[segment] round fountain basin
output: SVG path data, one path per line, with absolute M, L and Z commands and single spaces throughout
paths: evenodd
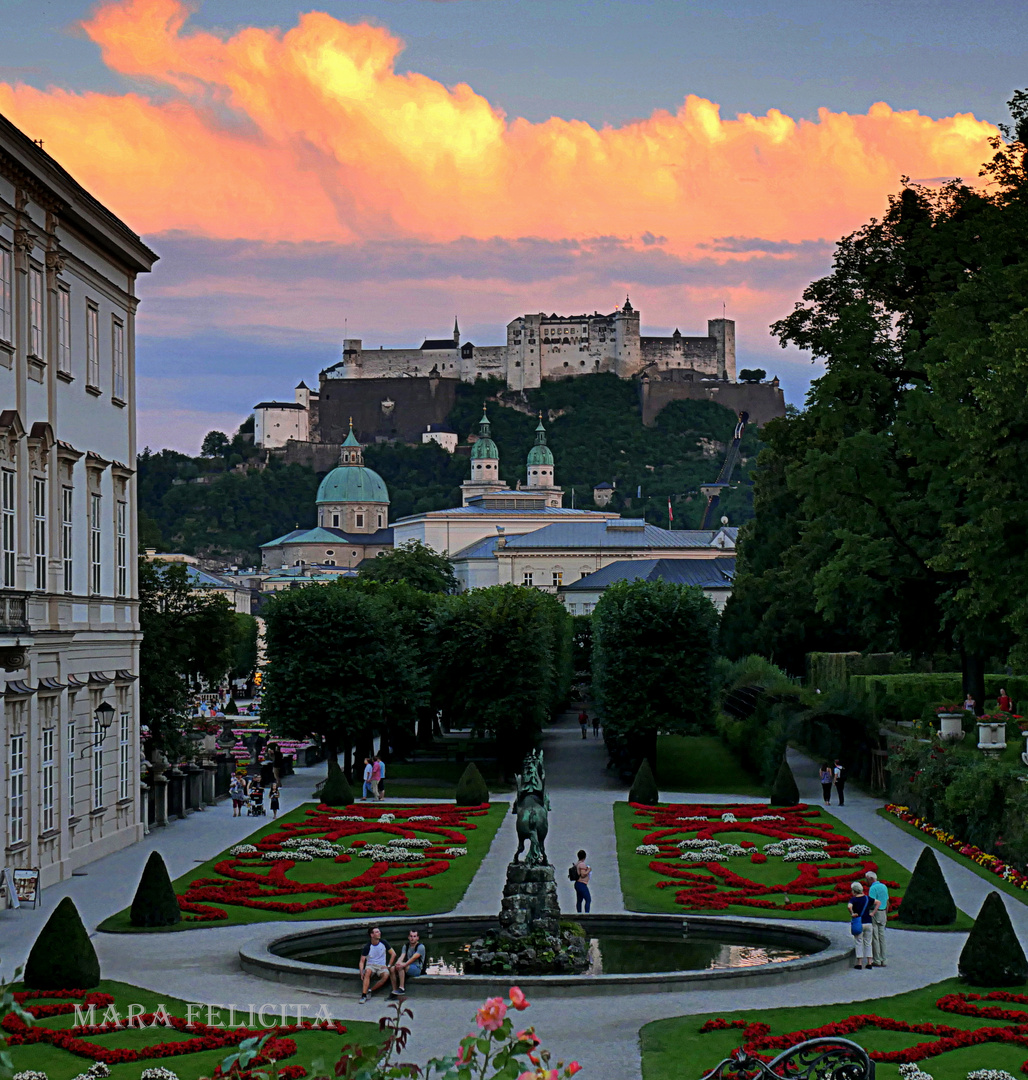
M 332 926 L 275 938 L 262 945 L 248 945 L 239 951 L 243 970 L 276 981 L 331 993 L 350 994 L 357 988 L 357 962 L 370 925 L 380 926 L 384 937 L 398 950 L 410 928 L 418 928 L 430 958 L 425 974 L 412 981 L 413 996 L 478 996 L 505 988 L 511 981 L 536 993 L 587 993 L 650 992 L 707 988 L 713 982 L 743 979 L 748 986 L 777 983 L 850 961 L 853 942 L 842 923 L 838 933 L 782 922 L 774 923 L 715 916 L 622 915 L 567 916 L 581 924 L 590 943 L 590 969 L 581 975 L 486 975 L 464 972 L 468 944 L 497 925 L 495 917 L 436 916 L 349 920 Z

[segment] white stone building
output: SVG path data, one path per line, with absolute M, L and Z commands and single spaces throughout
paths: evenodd
M 139 839 L 142 834 L 138 694 L 139 653 L 135 468 L 135 323 L 137 274 L 148 272 L 158 257 L 37 145 L 0 116 L 0 653 L 3 700 L 0 716 L 0 776 L 3 786 L 3 866 L 40 868 L 43 885 L 68 877 L 76 868 Z
M 307 442 L 310 437 L 310 424 L 312 399 L 316 402 L 318 395 L 313 393 L 302 380 L 294 390 L 295 402 L 264 401 L 254 405 L 254 445 L 259 448 L 268 449 L 284 447 L 289 440 Z

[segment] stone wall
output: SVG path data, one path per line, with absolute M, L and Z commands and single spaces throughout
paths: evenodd
M 322 377 L 320 386 L 319 409 L 319 434 L 323 441 L 339 444 L 346 438 L 351 416 L 357 437 L 364 444 L 392 440 L 418 444 L 428 424 L 443 424 L 455 402 L 458 378 L 399 377 L 374 379 L 335 379 Z
M 761 426 L 771 419 L 785 415 L 784 393 L 781 388 L 770 383 L 737 383 L 699 380 L 694 372 L 671 370 L 639 381 L 640 400 L 643 422 L 646 426 L 652 426 L 662 409 L 673 400 L 713 400 L 737 413 L 745 411 L 749 414 L 749 422 Z

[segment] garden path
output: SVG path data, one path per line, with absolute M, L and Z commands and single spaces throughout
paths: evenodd
M 952 975 L 965 935 L 893 931 L 889 937 L 890 966 L 870 979 L 847 968 L 774 987 L 679 991 L 541 1000 L 523 1019 L 536 1025 L 547 1047 L 583 1063 L 587 1080 L 636 1080 L 641 1076 L 638 1035 L 641 1025 L 662 1017 L 749 1008 L 846 1002 L 911 990 Z M 357 996 L 330 998 L 272 984 L 240 972 L 237 959 L 238 947 L 282 934 L 281 922 L 138 936 L 94 934 L 105 975 L 186 999 L 240 1005 L 278 998 L 315 1007 L 326 999 L 332 1012 L 343 1020 L 376 1020 L 382 1003 L 359 1006 Z M 230 807 L 220 806 L 148 836 L 142 843 L 89 866 L 87 875 L 45 890 L 43 911 L 0 912 L 0 948 L 6 973 L 22 962 L 42 921 L 62 896 L 72 893 L 89 927 L 128 904 L 148 851 L 159 846 L 174 877 L 249 831 L 249 823 L 232 820 Z M 601 740 L 581 740 L 573 713 L 548 730 L 545 745 L 549 787 L 552 801 L 549 853 L 558 870 L 581 845 L 595 868 L 596 911 L 622 909 L 614 848 L 612 803 L 625 797 L 623 787 L 607 777 Z M 414 995 L 408 1000 L 416 1015 L 406 1057 L 413 1061 L 450 1052 L 472 1024 L 474 1004 L 466 999 L 421 999 Z M 881 803 L 853 789 L 844 808 L 831 807 L 839 817 L 906 866 L 913 867 L 922 844 L 873 812 Z M 506 864 L 515 848 L 513 819 L 509 816 L 458 912 L 489 913 L 497 911 Z M 988 891 L 987 882 L 942 856 L 940 861 L 959 905 L 973 914 Z M 813 803 L 821 796 L 814 763 L 790 750 L 790 758 L 803 799 Z M 318 771 L 304 770 L 285 784 L 283 811 L 308 798 Z M 732 796 L 662 793 L 673 801 L 726 802 L 758 801 Z M 1005 897 L 1019 930 L 1028 932 L 1028 912 Z M 561 883 L 561 899 L 570 910 L 571 888 Z M 304 922 L 305 930 L 332 924 L 327 922 Z

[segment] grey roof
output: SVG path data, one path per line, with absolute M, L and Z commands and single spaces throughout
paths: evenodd
M 499 536 L 489 536 L 472 543 L 451 556 L 452 560 L 489 557 L 494 554 Z
M 441 515 L 479 516 L 483 515 L 494 516 L 498 515 L 537 516 L 550 515 L 594 518 L 601 521 L 610 520 L 610 513 L 558 507 L 543 507 L 527 509 L 498 509 L 481 506 L 463 506 L 409 515 L 399 519 L 397 524 L 425 516 L 430 517 Z M 514 496 L 532 494 L 528 490 L 516 492 L 511 490 L 487 493 Z
M 457 433 L 455 429 L 445 424 L 429 423 L 426 428 L 426 433 Z
M 593 591 L 604 588 L 619 581 L 644 580 L 648 581 L 659 580 L 677 584 L 695 585 L 706 588 L 730 588 L 734 578 L 736 561 L 734 557 L 718 557 L 713 559 L 685 558 L 630 560 L 618 560 L 564 587 L 564 591 Z
M 637 524 L 639 518 L 598 521 L 555 523 L 526 534 L 510 537 L 506 546 L 515 549 L 542 548 L 614 549 L 623 548 L 709 548 L 718 530 L 668 530 L 649 524 Z
M 612 489 L 612 484 L 605 482 L 601 482 L 594 485 L 594 490 L 601 490 Z
M 378 544 L 393 545 L 393 529 L 389 527 L 379 529 L 369 534 L 350 533 L 338 528 L 315 526 L 307 529 L 295 529 L 280 537 L 259 546 L 263 549 L 278 547 L 288 543 L 329 543 L 337 541 L 357 545 Z
M 292 402 L 265 401 L 258 403 L 251 408 L 256 409 L 275 408 L 279 409 L 305 410 L 305 406 Z
M 194 565 L 186 564 L 186 575 L 192 587 L 207 587 L 227 589 L 235 588 L 235 585 Z
M 453 338 L 447 339 L 425 339 L 420 348 L 423 350 L 441 350 L 448 349 L 453 350 L 459 347 Z

